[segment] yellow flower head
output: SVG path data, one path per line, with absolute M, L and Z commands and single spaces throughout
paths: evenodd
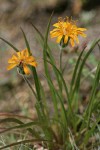
M 57 38 L 56 42 L 61 44 L 63 42 L 64 45 L 68 43 L 69 40 L 72 47 L 75 45 L 75 42 L 79 43 L 78 36 L 79 35 L 84 36 L 82 37 L 87 37 L 85 36 L 87 35 L 82 32 L 87 30 L 84 28 L 79 28 L 76 26 L 76 22 L 71 19 L 70 20 L 67 16 L 66 19 L 59 18 L 58 23 L 56 23 L 52 26 L 56 27 L 50 32 L 51 38 L 53 38 L 57 37 Z
M 28 65 L 30 65 L 34 67 L 38 66 L 37 65 L 37 64 L 34 57 L 29 55 L 28 51 L 27 49 L 23 50 L 22 51 L 18 52 L 14 55 L 12 56 L 13 57 L 8 60 L 9 66 L 8 65 L 7 69 L 10 70 L 15 67 L 17 66 L 20 70 L 23 70 L 21 71 L 25 74 L 30 74 L 30 69 L 29 71 Z

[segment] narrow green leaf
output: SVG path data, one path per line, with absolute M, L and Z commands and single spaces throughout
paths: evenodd
M 55 59 L 53 58 L 51 50 L 47 42 L 47 51 L 46 52 L 48 57 L 52 63 L 53 64 L 55 64 Z M 33 23 L 31 23 L 33 27 L 36 31 L 40 37 L 43 42 L 44 42 L 44 36 L 42 34 Z M 59 89 L 61 89 L 61 86 L 59 78 L 57 73 L 55 69 L 53 67 L 54 72 L 56 76 L 57 81 L 59 86 Z
M 89 102 L 86 113 L 86 116 L 88 116 L 88 121 L 87 125 L 89 128 L 90 120 L 90 119 L 92 111 L 93 106 L 92 105 L 94 104 L 96 92 L 97 88 L 99 84 L 100 78 L 100 63 L 99 61 L 98 65 L 95 76 L 94 82 L 92 88 L 90 97 Z
M 67 98 L 68 106 L 70 107 L 71 111 L 72 112 L 70 100 L 68 89 L 65 81 L 61 73 L 54 64 L 53 65 L 50 61 L 46 60 L 47 62 L 53 66 L 58 73 L 58 74 L 61 79 L 64 86 Z
M 30 68 L 31 68 L 33 74 L 35 85 L 38 98 L 39 102 L 41 100 L 40 89 L 39 81 L 37 73 L 35 67 L 31 66 Z
M 21 27 L 21 30 L 23 34 L 26 46 L 28 50 L 30 56 L 32 54 L 30 49 L 30 45 L 29 44 L 25 33 Z
M 77 78 L 75 84 L 75 88 L 74 86 L 73 93 L 71 99 L 73 102 L 73 97 L 74 99 L 75 104 L 78 98 L 77 95 L 78 97 L 77 93 L 78 95 L 79 88 L 81 77 L 82 71 L 86 61 L 89 56 L 97 44 L 100 40 L 100 39 L 94 42 L 89 50 L 84 57 L 81 63 L 79 70 L 77 74 Z
M 13 118 L 11 117 L 15 118 L 15 117 L 23 119 L 28 119 L 32 121 L 33 119 L 33 118 L 26 116 L 16 114 L 10 113 L 0 113 L 0 117 L 9 117 Z
M 9 42 L 1 37 L 0 38 L 0 39 L 6 43 L 10 46 L 17 52 L 19 52 L 19 50 Z
M 30 68 L 32 71 L 34 79 L 36 89 L 37 95 L 35 95 L 38 100 L 38 101 L 41 106 L 40 107 L 41 110 L 40 117 L 41 115 L 44 116 L 44 111 L 41 99 L 40 88 L 38 76 L 35 68 L 36 67 L 30 66 Z M 29 53 L 31 56 L 30 46 L 26 36 L 22 28 L 21 29 L 21 30 L 23 34 L 26 45 Z
M 24 126 L 24 123 L 21 121 L 15 118 L 6 118 L 1 120 L 0 121 L 0 125 L 1 123 L 5 123 L 8 122 L 6 123 L 11 122 L 21 124 L 21 125 L 12 127 L 4 130 L 1 132 L 0 133 L 4 133 L 14 129 L 16 129 L 16 127 L 18 128 L 22 127 L 21 128 L 27 126 L 27 124 Z M 40 137 L 36 131 L 35 130 L 28 127 L 27 130 L 34 136 L 38 138 Z M 29 127 L 29 122 L 28 125 Z
M 86 112 L 85 110 L 83 117 L 84 115 L 84 120 L 81 126 L 80 130 L 82 130 L 82 129 L 84 126 L 85 122 L 87 119 L 88 117 L 88 121 L 87 126 L 89 126 L 89 122 L 91 114 L 92 106 L 95 95 L 96 90 L 97 86 L 99 83 L 100 73 L 100 69 L 99 71 L 100 67 L 100 65 L 99 67 L 100 63 L 99 61 L 98 67 L 96 71 L 96 73 L 94 81 L 92 88 L 91 94 L 90 97 L 89 104 L 86 110 Z M 76 85 L 75 90 L 74 88 L 74 92 L 79 90 L 80 79 L 82 70 L 87 59 L 97 44 L 100 40 L 100 39 L 98 40 L 92 44 L 91 48 L 89 50 L 86 54 L 81 64 L 80 69 L 78 74 L 79 74 L 77 78 L 77 82 L 78 82 Z
M 70 89 L 70 94 L 71 94 L 73 86 L 74 86 L 74 84 L 76 77 L 79 65 L 80 65 L 81 58 L 85 49 L 85 47 L 81 52 L 76 63 L 72 77 Z
M 43 122 L 43 124 L 39 122 L 34 121 L 36 122 L 32 122 L 26 123 L 24 125 L 24 123 L 20 125 L 14 126 L 6 129 L 0 132 L 0 134 L 3 133 L 16 129 L 23 129 L 31 127 L 34 125 L 36 125 L 40 127 L 45 126 L 46 126 Z
M 2 147 L 0 147 L 0 150 L 14 146 L 21 144 L 29 143 L 32 142 L 32 143 L 35 142 L 44 142 L 42 141 L 46 142 L 50 142 L 49 141 L 42 139 L 32 139 L 28 140 L 24 140 L 10 144 Z
M 2 119 L 0 120 L 0 124 L 3 123 L 8 122 L 12 122 L 20 124 L 23 124 L 23 122 L 15 118 L 4 118 L 6 119 Z
M 78 94 L 80 86 L 80 83 L 82 71 L 85 65 L 85 63 L 91 53 L 97 44 L 100 40 L 100 39 L 94 42 L 89 50 L 85 55 L 80 65 L 79 70 L 77 74 L 77 76 L 75 84 L 71 97 L 72 105 L 75 106 L 75 111 L 79 110 L 78 109 Z
M 47 47 L 48 47 L 47 43 L 49 30 L 52 17 L 52 14 L 50 18 L 51 19 L 49 19 L 46 32 L 44 40 L 43 54 L 44 65 L 46 77 L 48 79 L 47 82 L 48 80 L 48 85 L 49 85 L 52 96 L 52 98 L 54 106 L 55 113 L 56 117 L 58 117 L 58 113 L 57 102 L 56 94 L 55 93 L 51 86 L 49 81 L 53 82 L 52 81 L 52 80 L 49 73 L 47 61 L 46 62 L 47 56 Z
M 42 34 L 41 33 L 33 23 L 31 23 L 31 24 L 36 31 L 39 35 L 44 42 L 44 38 Z

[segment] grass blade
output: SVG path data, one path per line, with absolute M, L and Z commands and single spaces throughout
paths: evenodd
M 52 63 L 53 64 L 55 64 L 55 59 L 53 58 L 51 50 L 49 46 L 48 47 L 48 42 L 47 45 L 47 51 L 46 52 L 48 57 Z M 42 34 L 32 22 L 31 24 L 32 26 L 36 31 L 40 37 L 42 41 L 43 43 L 44 41 L 44 36 Z M 58 75 L 55 69 L 53 67 L 54 72 L 56 76 L 56 77 L 59 87 L 60 90 L 61 88 L 60 84 L 61 86 L 60 81 Z M 52 13 L 52 15 L 53 15 L 53 14 Z
M 17 52 L 19 52 L 19 50 L 9 42 L 1 37 L 0 38 L 0 39 L 6 43 L 10 46 Z
M 92 111 L 93 106 L 92 105 L 94 104 L 96 92 L 97 88 L 99 84 L 100 76 L 100 62 L 99 62 L 96 72 L 95 78 L 92 88 L 93 86 L 91 93 L 89 102 L 86 113 L 86 117 L 87 115 L 88 117 L 87 121 L 88 119 L 87 127 L 89 127 L 90 121 L 90 119 Z
M 46 125 L 39 122 L 34 121 L 36 122 L 31 122 L 27 123 L 23 124 L 25 123 L 20 123 L 21 125 L 14 126 L 6 129 L 5 130 L 0 132 L 0 134 L 3 133 L 16 129 L 25 129 L 30 127 L 34 125 L 40 126 L 44 126 Z
M 3 123 L 8 122 L 12 122 L 20 124 L 23 124 L 23 122 L 15 118 L 7 118 L 0 120 L 0 124 Z
M 78 69 L 78 68 L 80 64 L 81 58 L 84 52 L 85 48 L 84 48 L 80 54 L 76 63 L 73 74 L 71 82 L 70 90 L 70 94 L 71 94 L 73 86 L 74 86 L 75 81 Z
M 77 102 L 78 103 L 77 99 L 78 101 L 78 93 L 80 85 L 81 76 L 83 68 L 87 59 L 97 44 L 100 40 L 100 39 L 94 42 L 89 50 L 84 57 L 82 62 L 81 63 L 79 70 L 77 74 L 78 74 L 77 77 L 73 91 L 71 98 L 71 100 L 73 104 L 73 106 L 76 106 L 76 112 L 78 107 L 78 106 Z M 74 101 L 73 99 L 74 97 Z
M 32 142 L 32 143 L 35 142 L 41 142 L 46 141 L 48 140 L 41 139 L 32 139 L 28 140 L 24 140 L 17 142 L 4 146 L 0 148 L 0 150 L 14 146 L 21 144 L 29 143 Z M 50 141 L 48 141 L 48 142 L 49 142 Z
M 31 55 L 30 46 L 27 39 L 26 35 L 21 27 L 21 30 L 23 34 L 26 46 L 28 50 L 29 54 L 30 55 Z
M 26 116 L 20 115 L 19 115 L 11 113 L 0 113 L 0 117 L 3 117 L 1 116 L 6 117 L 15 117 L 23 119 L 28 119 L 32 121 L 34 119 Z

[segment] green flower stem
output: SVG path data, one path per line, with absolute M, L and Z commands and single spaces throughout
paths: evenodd
M 60 71 L 62 74 L 62 48 L 60 46 Z
M 59 69 L 62 75 L 63 70 L 62 67 L 62 47 L 60 46 L 59 45 L 60 49 L 59 62 Z M 61 88 L 60 86 L 61 93 L 62 91 L 62 81 L 60 82 L 61 86 L 60 84 Z
M 31 83 L 29 81 L 26 77 L 25 75 L 22 75 L 23 78 L 31 90 L 37 100 L 37 96 L 33 88 L 32 87 Z
M 28 79 L 23 75 L 23 77 L 25 81 L 28 85 L 34 95 L 37 100 L 38 98 L 38 104 L 35 106 L 39 108 L 37 108 L 39 111 L 40 114 L 40 111 L 42 115 L 45 116 L 44 109 L 40 98 L 39 100 L 38 97 L 33 88 L 32 87 L 32 86 Z M 41 115 L 39 115 L 39 116 L 40 116 Z M 42 117 L 41 116 L 41 118 L 42 118 Z

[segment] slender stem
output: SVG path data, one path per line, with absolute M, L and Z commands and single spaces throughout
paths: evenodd
M 60 56 L 59 61 L 59 66 L 60 64 L 59 68 L 62 75 L 63 70 L 62 67 L 62 47 L 60 46 L 59 45 L 60 49 L 60 54 L 59 58 Z M 62 93 L 62 80 L 60 84 L 61 84 L 61 85 L 60 89 Z
M 60 63 L 59 61 L 60 65 L 60 71 L 62 74 L 63 69 L 62 68 L 62 48 L 60 46 Z
M 64 72 L 67 66 L 68 62 L 67 60 L 62 70 L 62 74 L 64 74 Z
M 23 75 L 22 76 L 23 78 L 28 85 L 31 90 L 33 94 L 36 98 L 37 100 L 37 96 L 33 88 L 32 87 L 32 86 L 28 79 Z

